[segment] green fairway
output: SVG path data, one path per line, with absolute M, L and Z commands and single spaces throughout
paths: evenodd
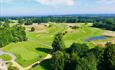
M 81 43 L 86 39 L 90 37 L 96 36 L 100 36 L 102 32 L 103 31 L 97 28 L 94 28 L 86 26 L 82 26 L 82 27 L 77 29 L 72 33 L 67 33 L 64 37 L 65 44 L 68 48 L 70 45 L 71 44 L 74 42 L 78 42 Z
M 52 42 L 55 34 L 57 34 L 59 32 L 63 32 L 68 30 L 71 28 L 69 28 L 63 24 L 59 23 L 61 24 L 52 24 L 52 26 L 48 28 L 47 29 L 47 33 L 31 32 L 27 32 L 28 41 L 15 43 L 12 43 L 2 48 L 2 50 L 12 53 L 15 55 L 16 55 L 17 59 L 16 57 L 16 62 L 17 62 L 24 67 L 26 67 L 37 61 L 42 59 L 46 56 L 49 51 L 51 47 Z M 90 37 L 94 36 L 98 36 L 101 35 L 102 30 L 101 30 L 97 28 L 93 28 L 85 25 L 81 25 L 81 27 L 76 29 L 72 29 L 72 32 L 68 32 L 64 37 L 64 39 L 66 47 L 68 47 L 74 42 L 84 43 L 83 42 L 83 40 Z M 39 70 L 45 69 L 41 67 L 43 66 L 38 66 L 38 68 L 42 68 Z M 93 47 L 93 45 L 89 43 L 88 45 L 92 45 L 90 46 Z
M 2 54 L 4 55 L 0 55 L 0 59 L 1 59 L 5 61 L 11 60 L 12 58 L 12 57 L 6 54 Z
M 48 54 L 44 51 L 40 51 L 40 50 L 36 48 L 51 48 L 47 46 L 46 46 L 43 44 L 39 43 L 39 41 L 37 35 L 38 34 L 32 33 L 27 33 L 28 39 L 29 37 L 28 41 L 24 42 L 12 43 L 3 48 L 4 51 L 10 52 L 16 55 L 17 59 L 15 60 L 20 64 L 25 67 L 35 62 L 36 61 L 41 59 L 47 55 Z

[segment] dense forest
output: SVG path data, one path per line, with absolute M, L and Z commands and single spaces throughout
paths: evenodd
M 109 41 L 106 45 L 106 48 L 102 48 L 99 46 L 96 47 L 91 49 L 88 48 L 87 44 L 85 44 L 73 43 L 69 48 L 65 48 L 64 46 L 63 35 L 64 34 L 60 33 L 56 35 L 53 42 L 52 46 L 53 50 L 52 53 L 53 57 L 49 60 L 49 68 L 52 68 L 49 70 L 115 70 L 115 44 L 111 44 Z
M 45 17 L 14 17 L 10 18 L 12 17 L 6 17 L 8 18 L 4 17 L 6 18 L 2 17 L 1 16 L 0 21 L 7 21 L 8 23 L 9 19 L 14 20 L 19 20 L 17 21 L 21 24 L 30 25 L 33 23 L 39 23 L 37 24 L 44 23 L 52 22 L 59 23 L 93 23 L 93 27 L 103 28 L 104 29 L 111 30 L 115 31 L 115 17 L 111 16 L 111 17 L 104 16 L 106 17 L 90 17 L 92 16 L 88 17 L 84 17 L 70 16 L 59 16 L 61 17 L 57 16 L 59 17 L 53 16 L 49 16 Z
M 9 23 L 6 22 L 4 23 L 1 22 L 0 25 L 0 47 L 2 47 L 12 42 L 26 41 L 27 39 L 25 31 L 25 28 L 20 25 L 18 25 L 10 26 Z

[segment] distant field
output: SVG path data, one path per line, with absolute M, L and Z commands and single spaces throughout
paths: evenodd
M 39 60 L 43 59 L 47 54 L 51 47 L 52 42 L 55 34 L 59 33 L 57 32 L 62 32 L 67 31 L 67 33 L 64 37 L 64 39 L 66 47 L 68 47 L 74 42 L 84 43 L 83 42 L 83 40 L 90 37 L 94 36 L 98 36 L 102 34 L 102 30 L 101 29 L 89 27 L 89 25 L 81 24 L 79 28 L 75 29 L 68 28 L 67 25 L 63 24 L 59 23 L 61 24 L 51 24 L 51 27 L 46 27 L 46 26 L 41 29 L 37 28 L 39 27 L 39 25 L 35 27 L 36 31 L 34 32 L 28 32 L 27 30 L 27 33 L 28 41 L 24 42 L 12 43 L 2 48 L 5 51 L 10 52 L 16 55 L 17 58 L 16 61 L 17 62 L 24 67 L 26 67 Z M 94 47 L 94 45 L 90 43 L 87 44 L 91 46 L 91 47 L 89 48 Z M 41 66 L 38 66 L 38 68 L 42 68 L 39 70 L 43 70 L 45 69 Z M 26 26 L 27 29 L 32 27 L 34 26 Z M 37 68 L 33 69 L 35 70 Z

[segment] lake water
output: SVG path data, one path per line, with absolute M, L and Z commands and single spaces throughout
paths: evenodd
M 86 42 L 94 40 L 98 40 L 108 38 L 105 36 L 93 36 L 95 37 L 91 37 L 84 40 Z

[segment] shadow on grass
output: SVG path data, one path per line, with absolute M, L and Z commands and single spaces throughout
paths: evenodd
M 42 61 L 39 63 L 41 64 L 37 63 L 32 66 L 32 68 L 35 68 L 40 65 L 41 66 L 46 70 L 51 70 L 51 69 L 50 65 L 51 61 L 50 59 L 47 59 Z M 40 51 L 46 53 L 51 53 L 52 49 L 44 48 L 36 48 L 37 51 Z
M 43 61 L 39 64 L 38 63 L 32 66 L 32 68 L 34 68 L 38 66 L 38 65 L 42 66 L 45 70 L 51 70 L 51 65 L 50 67 L 51 63 L 50 65 L 51 61 L 50 59 L 47 59 Z
M 47 70 L 51 70 L 51 65 L 50 67 L 51 63 L 50 65 L 51 61 L 52 60 L 48 59 L 43 61 L 39 64 Z
M 36 48 L 37 51 L 45 52 L 46 53 L 50 53 L 52 49 L 44 48 Z

